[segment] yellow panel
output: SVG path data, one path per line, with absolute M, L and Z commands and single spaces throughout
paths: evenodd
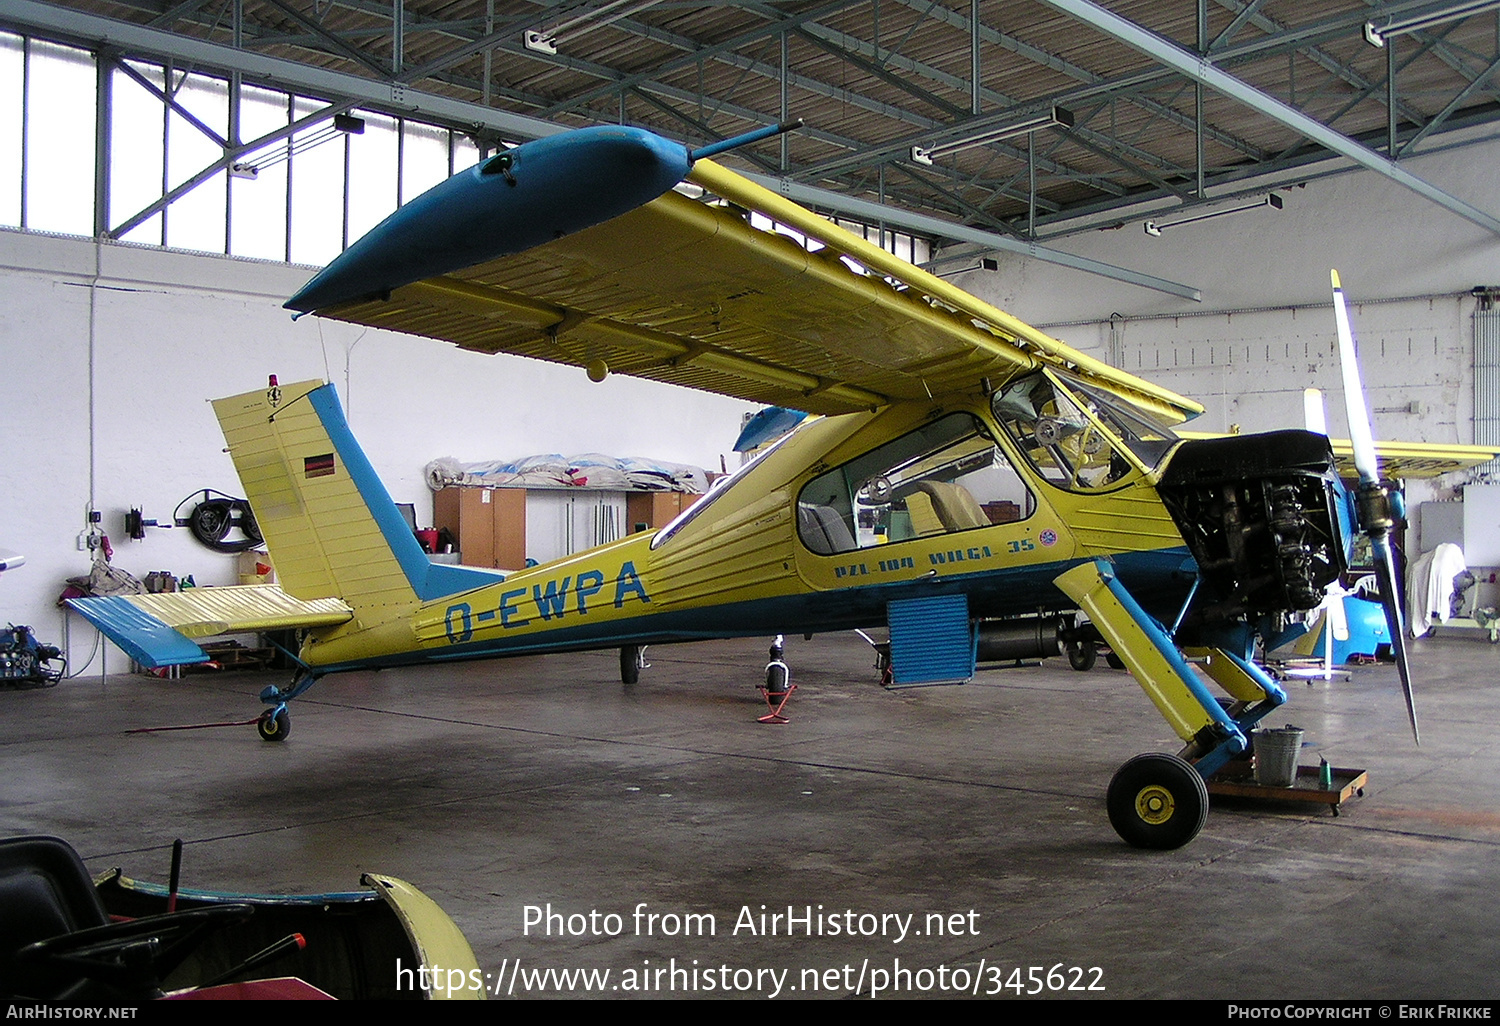
M 224 587 L 205 587 L 167 593 L 125 596 L 127 601 L 188 637 L 197 638 L 226 633 L 337 625 L 353 617 L 350 608 L 338 599 L 303 601 L 292 598 L 274 584 Z

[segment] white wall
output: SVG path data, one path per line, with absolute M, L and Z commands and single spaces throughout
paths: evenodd
M 211 585 L 235 583 L 235 558 L 206 550 L 183 529 L 149 530 L 143 542 L 124 537 L 123 515 L 133 505 L 168 523 L 178 501 L 205 486 L 243 495 L 207 400 L 263 386 L 271 372 L 285 382 L 324 377 L 336 383 L 355 433 L 397 502 L 416 502 L 419 522 L 431 523 L 431 495 L 421 474 L 427 461 L 446 454 L 467 461 L 551 452 L 598 451 L 719 467 L 720 454 L 729 454 L 748 403 L 615 375 L 595 386 L 581 371 L 512 357 L 466 353 L 446 344 L 305 317 L 294 323 L 279 304 L 310 276 L 310 269 L 0 230 L 0 513 L 0 546 L 24 553 L 28 564 L 0 576 L 0 622 L 29 623 L 43 641 L 57 643 L 63 635 L 63 614 L 54 603 L 66 577 L 88 573 L 90 556 L 75 547 L 91 499 L 115 548 L 115 564 L 140 577 L 158 568 Z M 87 658 L 95 633 L 75 618 L 73 670 Z M 110 652 L 110 670 L 124 669 L 124 654 Z

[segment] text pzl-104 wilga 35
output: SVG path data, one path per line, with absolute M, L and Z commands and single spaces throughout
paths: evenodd
M 1202 412 L 1198 404 L 1091 358 L 707 159 L 729 144 L 693 151 L 642 130 L 598 127 L 545 138 L 492 156 L 412 201 L 347 250 L 286 304 L 293 310 L 447 340 L 470 350 L 519 355 L 669 382 L 814 414 L 664 527 L 514 573 L 435 564 L 425 556 L 349 431 L 332 385 L 310 382 L 261 388 L 214 404 L 281 585 L 75 601 L 76 607 L 146 666 L 203 660 L 193 637 L 274 626 L 306 627 L 296 681 L 263 693 L 262 737 L 280 741 L 290 728 L 287 704 L 325 674 L 358 668 L 617 647 L 627 680 L 638 672 L 640 646 L 703 639 L 886 626 L 896 684 L 968 679 L 979 657 L 1007 659 L 1068 651 L 1078 663 L 1092 658 L 1095 638 L 1108 642 L 1184 743 L 1178 754 L 1143 754 L 1122 766 L 1107 792 L 1110 821 L 1130 844 L 1169 849 L 1193 839 L 1207 816 L 1205 777 L 1248 748 L 1251 729 L 1286 696 L 1251 659 L 1257 639 L 1279 629 L 1286 615 L 1317 606 L 1361 531 L 1373 540 L 1403 684 L 1411 701 L 1387 538 L 1393 519 L 1357 387 L 1349 388 L 1359 486 L 1346 490 L 1327 437 L 1301 430 L 1183 441 L 1171 428 Z M 1383 449 L 1388 466 L 1437 473 L 1491 457 L 1484 449 L 1411 445 Z M 751 211 L 805 236 L 809 246 L 762 227 Z M 1348 367 L 1354 346 L 1341 312 L 1339 322 Z

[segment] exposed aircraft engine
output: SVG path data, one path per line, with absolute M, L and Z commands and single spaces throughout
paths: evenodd
M 1190 548 L 1212 599 L 1194 612 L 1202 623 L 1314 608 L 1321 601 L 1324 587 L 1346 569 L 1346 555 L 1336 540 L 1343 535 L 1337 529 L 1340 489 L 1327 438 L 1307 431 L 1284 431 L 1260 435 L 1188 441 L 1173 455 L 1158 490 Z

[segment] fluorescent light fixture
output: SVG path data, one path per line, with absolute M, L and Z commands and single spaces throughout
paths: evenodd
M 523 34 L 523 44 L 528 49 L 550 55 L 556 55 L 558 45 L 657 5 L 662 0 L 639 0 L 631 5 L 631 0 L 613 0 L 600 7 L 567 20 L 547 31 L 529 30 Z
M 1374 20 L 1364 23 L 1363 30 L 1365 40 L 1373 46 L 1384 47 L 1386 37 L 1422 30 L 1450 21 L 1456 20 L 1500 8 L 1500 0 L 1472 0 L 1409 14 L 1403 17 L 1392 17 L 1379 24 Z
M 959 274 L 977 270 L 992 271 L 998 271 L 998 260 L 990 257 L 981 257 L 977 264 L 948 271 L 935 273 L 934 277 L 944 278 Z
M 1073 113 L 1065 108 L 1054 106 L 1036 114 L 1024 118 L 995 125 L 981 131 L 972 136 L 926 148 L 912 146 L 911 159 L 915 162 L 930 166 L 935 158 L 1051 127 L 1071 128 L 1075 121 Z
M 244 162 L 233 164 L 229 170 L 231 177 L 255 180 L 260 171 L 288 160 L 293 156 L 307 151 L 341 136 L 364 133 L 365 121 L 357 116 L 337 113 L 330 122 L 299 138 L 293 137 L 284 143 L 268 158 L 254 162 Z
M 1278 210 L 1284 208 L 1284 200 L 1275 193 L 1270 193 L 1260 202 L 1194 216 L 1170 222 L 1160 223 L 1147 220 L 1144 225 L 1144 230 L 1147 235 L 1159 238 L 1166 229 L 1187 224 L 1269 206 Z

